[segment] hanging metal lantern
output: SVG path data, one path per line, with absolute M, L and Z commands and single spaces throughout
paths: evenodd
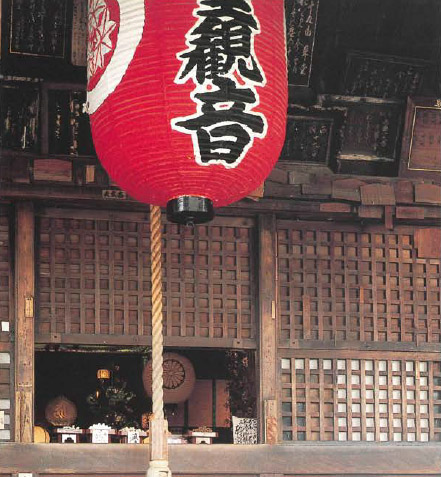
M 99 158 L 113 180 L 132 197 L 142 202 L 167 207 L 169 219 L 180 222 L 211 220 L 214 207 L 225 206 L 244 197 L 262 183 L 278 159 L 284 141 L 287 100 L 284 7 L 284 0 L 129 0 L 89 0 L 88 95 L 88 105 L 94 143 Z
M 111 376 L 111 374 L 110 370 L 106 369 L 98 369 L 97 374 L 97 379 L 105 381 L 105 380 L 109 380 Z

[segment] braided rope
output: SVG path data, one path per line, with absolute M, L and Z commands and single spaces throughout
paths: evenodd
M 159 206 L 150 206 L 150 225 L 151 235 L 150 239 L 151 245 L 151 266 L 152 298 L 152 409 L 155 419 L 164 419 L 163 400 L 163 346 L 162 313 L 162 277 L 161 254 L 161 210 Z

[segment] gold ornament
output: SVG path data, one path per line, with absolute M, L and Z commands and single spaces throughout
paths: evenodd
M 77 415 L 77 411 L 76 407 L 74 403 L 63 396 L 59 396 L 48 403 L 45 410 L 45 416 L 48 422 L 57 427 L 70 426 L 75 422 Z

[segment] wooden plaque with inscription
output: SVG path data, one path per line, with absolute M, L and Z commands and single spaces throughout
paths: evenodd
M 288 81 L 290 85 L 303 86 L 309 86 L 313 59 L 313 55 L 319 5 L 319 0 L 286 0 L 285 5 L 286 29 L 287 55 L 288 67 Z
M 400 176 L 407 177 L 436 178 L 441 179 L 441 99 L 431 98 L 409 98 L 407 103 L 406 120 L 403 139 L 400 168 Z

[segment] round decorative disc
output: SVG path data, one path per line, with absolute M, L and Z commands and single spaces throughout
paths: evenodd
M 168 359 L 163 361 L 163 375 L 164 387 L 167 389 L 176 389 L 184 383 L 186 374 L 183 366 L 179 360 L 173 359 Z
M 167 404 L 185 402 L 190 396 L 195 385 L 196 377 L 193 365 L 189 359 L 176 353 L 164 353 L 163 360 L 163 380 L 164 402 Z M 148 396 L 152 397 L 152 361 L 150 360 L 145 366 L 142 377 L 145 390 Z

